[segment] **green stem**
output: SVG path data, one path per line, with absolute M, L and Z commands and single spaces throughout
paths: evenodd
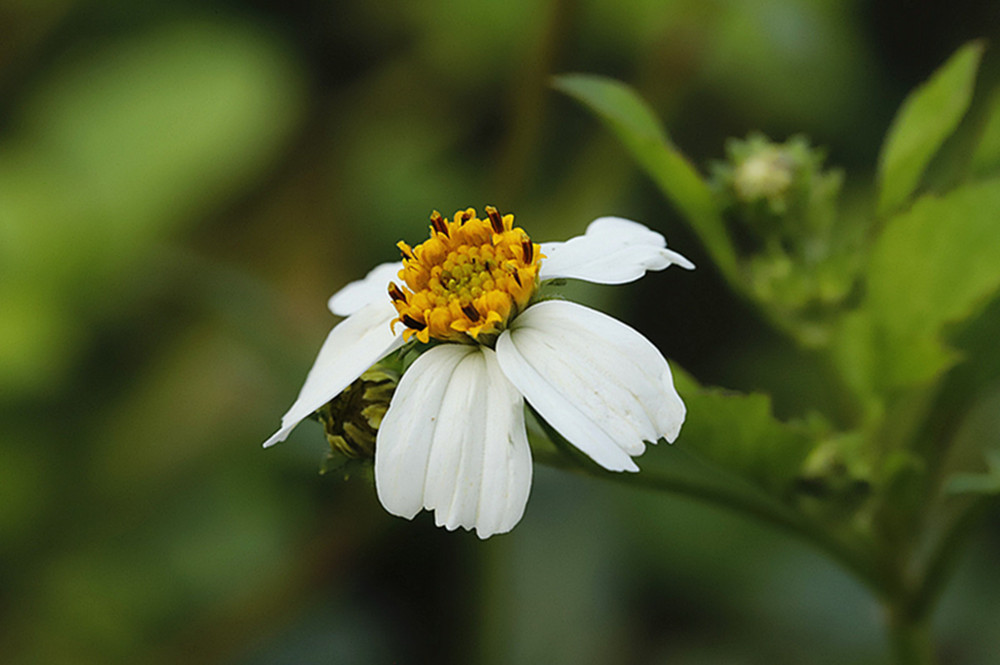
M 940 596 L 969 537 L 985 516 L 989 507 L 996 497 L 986 497 L 977 501 L 965 510 L 943 535 L 929 557 L 922 580 L 913 597 L 911 604 L 911 612 L 917 617 L 925 617 L 930 615 Z
M 678 494 L 697 499 L 746 515 L 795 535 L 825 552 L 851 572 L 875 594 L 880 597 L 891 596 L 892 590 L 886 588 L 887 580 L 871 563 L 872 559 L 865 551 L 850 546 L 815 522 L 762 493 L 738 478 L 727 479 L 723 482 L 705 482 L 697 478 L 644 471 L 638 474 L 609 472 L 595 464 L 572 447 L 539 416 L 538 421 L 550 439 L 560 449 L 558 454 L 549 454 L 535 450 L 535 461 L 566 470 L 584 473 L 594 477 L 631 486 Z
M 935 659 L 928 623 L 926 617 L 918 617 L 913 613 L 905 602 L 901 602 L 888 608 L 888 626 L 889 636 L 894 662 L 898 665 L 934 665 Z

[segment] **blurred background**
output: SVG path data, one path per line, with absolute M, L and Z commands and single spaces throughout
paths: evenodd
M 403 1 L 239 0 L 161 1 L 1 0 L 0 5 L 0 661 L 7 663 L 880 663 L 886 659 L 878 608 L 859 584 L 803 544 L 717 509 L 538 467 L 525 518 L 511 534 L 487 540 L 436 529 L 427 513 L 410 522 L 387 516 L 366 479 L 318 475 L 326 444 L 319 426 L 305 422 L 281 447 L 260 450 L 295 395 L 334 318 L 325 309 L 326 297 L 377 262 L 396 259 L 395 241 L 420 242 L 430 212 L 492 204 L 512 213 L 537 241 L 567 238 L 602 213 L 634 218 L 653 226 L 700 266 L 696 272 L 668 271 L 623 288 L 576 288 L 579 297 L 628 321 L 703 383 L 772 393 L 780 416 L 801 415 L 800 393 L 810 376 L 774 375 L 768 359 L 797 352 L 727 290 L 692 235 L 596 118 L 548 87 L 551 74 L 578 71 L 620 77 L 649 99 L 675 141 L 702 168 L 723 155 L 724 138 L 760 129 L 778 141 L 803 131 L 847 172 L 847 200 L 865 202 L 882 135 L 904 95 L 969 38 L 1000 36 L 1000 6 L 993 0 L 913 1 L 773 0 Z M 997 517 L 970 550 L 935 625 L 949 663 L 994 663 L 1000 646 Z M 981 85 L 998 82 L 998 57 L 988 51 Z

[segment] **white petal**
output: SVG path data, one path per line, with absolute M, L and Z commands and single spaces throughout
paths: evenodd
M 376 302 L 364 307 L 334 327 L 323 344 L 316 359 L 296 400 L 282 419 L 282 427 L 263 444 L 268 447 L 284 440 L 298 423 L 341 392 L 370 367 L 379 360 L 402 345 L 402 335 L 392 334 L 390 323 L 398 314 L 388 298 L 383 302 Z
M 398 274 L 403 265 L 399 262 L 381 264 L 372 269 L 363 279 L 354 281 L 346 285 L 331 297 L 328 302 L 328 307 L 333 314 L 340 316 L 349 316 L 368 304 L 380 300 L 388 301 L 389 297 L 387 291 L 389 283 L 394 280 L 399 281 Z
M 494 351 L 473 345 L 443 344 L 426 352 L 405 372 L 378 431 L 375 458 L 375 478 L 379 499 L 388 512 L 410 519 L 423 508 L 435 511 L 436 523 L 450 530 L 460 527 L 476 530 L 480 539 L 508 531 L 521 519 L 528 496 L 532 471 L 521 396 L 500 371 Z
M 673 263 L 692 270 L 695 265 L 678 253 L 666 248 L 666 241 L 662 235 L 637 222 L 615 217 L 603 217 L 595 220 L 588 226 L 585 235 L 572 238 L 565 242 L 541 243 L 541 251 L 547 257 L 542 260 L 539 275 L 540 279 L 569 278 L 604 284 L 621 284 L 637 280 L 650 270 L 663 270 Z
M 655 442 L 662 437 L 672 442 L 677 436 L 685 415 L 685 407 L 674 387 L 667 362 L 653 344 L 632 328 L 604 314 L 577 304 L 563 301 L 547 301 L 528 307 L 499 338 L 497 344 L 498 361 L 504 373 L 537 411 L 567 440 L 609 470 L 639 470 L 629 456 L 641 455 L 645 448 L 644 441 Z

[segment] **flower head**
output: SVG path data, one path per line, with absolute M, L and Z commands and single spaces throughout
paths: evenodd
M 389 294 L 399 315 L 395 321 L 405 325 L 404 341 L 413 336 L 425 343 L 431 338 L 443 341 L 494 340 L 510 320 L 526 307 L 537 289 L 541 252 L 522 229 L 513 226 L 513 215 L 501 216 L 495 208 L 487 206 L 487 220 L 480 220 L 473 208 L 457 212 L 451 222 L 436 212 L 432 214 L 430 239 L 412 249 L 404 242 L 397 243 L 404 257 L 399 277 L 406 284 L 401 288 L 394 282 L 389 284 Z
M 433 213 L 429 239 L 415 247 L 400 243 L 403 262 L 377 266 L 363 279 L 349 284 L 329 300 L 332 313 L 347 317 L 330 332 L 296 401 L 282 419 L 282 427 L 264 445 L 283 441 L 297 424 L 341 394 L 370 367 L 411 340 L 440 342 L 425 350 L 403 374 L 378 427 L 375 442 L 375 482 L 380 501 L 391 514 L 411 518 L 423 509 L 433 510 L 439 527 L 475 529 L 481 538 L 510 530 L 521 519 L 530 489 L 531 457 L 524 422 L 524 400 L 568 441 L 605 468 L 614 471 L 639 471 L 632 458 L 660 439 L 676 439 L 686 411 L 675 390 L 666 360 L 650 342 L 630 327 L 600 312 L 563 300 L 537 300 L 538 285 L 552 279 L 581 279 L 602 284 L 622 284 L 673 264 L 694 268 L 686 258 L 666 248 L 664 237 L 636 222 L 607 216 L 590 223 L 585 234 L 564 242 L 534 244 L 513 218 L 488 207 L 482 220 L 473 209 L 456 212 L 451 221 Z

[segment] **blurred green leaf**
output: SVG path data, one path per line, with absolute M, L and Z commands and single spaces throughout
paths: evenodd
M 882 384 L 889 387 L 916 383 L 929 379 L 952 363 L 953 355 L 942 343 L 941 336 L 945 324 L 962 321 L 970 316 L 1000 289 L 1000 219 L 1000 178 L 957 188 L 943 197 L 927 196 L 917 201 L 910 210 L 889 220 L 874 245 L 868 269 L 867 315 L 871 318 L 875 355 Z
M 887 215 L 902 207 L 917 187 L 926 167 L 943 143 L 953 132 L 968 109 L 972 97 L 976 74 L 984 48 L 983 42 L 971 42 L 960 49 L 925 83 L 910 93 L 898 111 L 887 136 L 880 155 L 878 176 L 880 183 L 878 209 L 879 215 Z
M 1000 170 L 1000 91 L 997 91 L 992 97 L 981 134 L 972 156 L 971 164 L 972 176 L 985 176 Z
M 114 294 L 146 273 L 149 251 L 172 234 L 198 223 L 256 180 L 286 142 L 299 116 L 303 87 L 291 56 L 272 35 L 242 21 L 178 20 L 82 51 L 44 75 L 12 112 L 11 130 L 0 145 L 0 310 L 5 312 L 0 339 L 8 343 L 0 354 L 0 385 L 33 391 L 50 384 L 68 366 L 89 322 L 118 304 Z
M 688 412 L 678 445 L 691 448 L 703 459 L 751 481 L 773 495 L 782 497 L 798 475 L 807 456 L 815 445 L 815 438 L 805 424 L 791 424 L 780 421 L 774 416 L 770 397 L 763 394 L 742 394 L 715 388 L 700 387 L 686 374 L 675 372 L 676 385 L 686 404 Z
M 53 380 L 66 370 L 80 346 L 80 332 L 70 312 L 51 298 L 49 293 L 34 282 L 0 278 L 0 310 L 3 314 L 0 323 L 0 396 L 8 398 L 24 394 L 44 393 Z
M 23 130 L 0 166 L 1 185 L 27 165 L 32 181 L 12 180 L 12 220 L 30 258 L 45 264 L 47 271 L 104 270 L 135 258 L 135 252 L 180 224 L 190 224 L 259 172 L 287 137 L 297 117 L 301 88 L 290 58 L 270 35 L 245 24 L 190 20 L 168 24 L 101 48 L 52 73 L 23 107 Z
M 663 193 L 689 221 L 723 274 L 732 280 L 736 275 L 736 258 L 719 210 L 706 183 L 686 158 L 672 143 L 651 109 L 630 87 L 616 80 L 598 76 L 581 74 L 556 76 L 553 83 L 555 88 L 578 100 L 599 116 L 612 129 L 641 167 L 654 181 Z
M 966 473 L 956 474 L 951 477 L 946 486 L 946 491 L 952 494 L 1000 494 L 1000 450 L 986 450 L 986 459 L 988 467 L 988 471 L 984 473 Z

